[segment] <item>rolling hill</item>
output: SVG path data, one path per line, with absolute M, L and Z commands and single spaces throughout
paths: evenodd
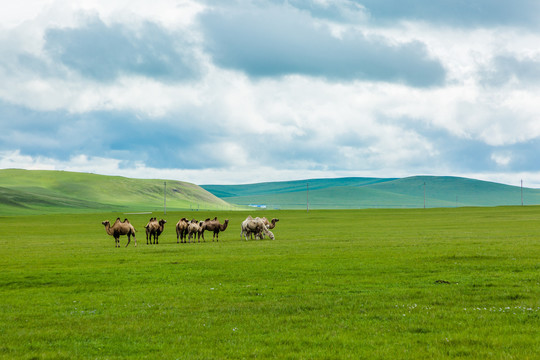
M 7 169 L 0 171 L 0 216 L 26 214 L 102 212 L 162 212 L 164 208 L 164 193 L 166 181 L 166 210 L 227 210 L 244 209 L 249 205 L 275 209 L 305 209 L 309 198 L 309 209 L 405 208 L 420 208 L 424 206 L 424 191 L 426 207 L 496 206 L 505 205 L 521 205 L 521 187 L 457 177 L 442 177 L 422 176 L 403 178 L 347 178 L 317 179 L 237 185 L 197 185 L 181 181 L 153 179 L 149 180 L 71 172 Z M 523 188 L 523 205 L 540 204 L 540 189 Z
M 200 185 L 206 190 L 228 202 L 239 205 L 265 206 L 270 209 L 305 209 L 309 200 L 309 209 L 391 208 L 424 208 L 424 190 L 425 192 L 425 207 L 497 206 L 506 205 L 521 205 L 521 187 L 458 177 L 417 176 L 404 178 L 352 178 L 318 179 L 238 185 Z M 523 205 L 540 204 L 540 189 L 523 188 Z
M 45 213 L 92 212 L 104 211 L 125 212 L 164 211 L 164 180 L 152 180 L 132 179 L 123 177 L 59 171 L 47 171 L 7 169 L 0 171 L 0 215 L 37 214 Z M 166 205 L 168 210 L 203 209 L 231 209 L 231 205 L 196 185 L 185 182 L 166 180 Z

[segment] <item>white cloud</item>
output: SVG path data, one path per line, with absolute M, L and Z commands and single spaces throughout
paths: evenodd
M 502 166 L 507 166 L 511 163 L 512 159 L 512 157 L 510 153 L 503 153 L 500 152 L 496 153 L 492 153 L 491 158 L 497 165 Z

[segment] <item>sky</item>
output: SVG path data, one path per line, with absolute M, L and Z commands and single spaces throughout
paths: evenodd
M 272 181 L 351 176 L 372 177 L 402 177 L 420 175 L 460 176 L 517 185 L 540 188 L 540 2 L 536 0 L 266 0 L 195 1 L 191 0 L 21 0 L 3 5 L 0 20 L 0 168 L 65 170 L 140 178 L 160 178 L 204 184 L 238 184 Z

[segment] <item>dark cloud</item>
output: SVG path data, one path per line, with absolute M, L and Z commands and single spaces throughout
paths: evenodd
M 242 71 L 254 77 L 267 77 L 297 74 L 343 80 L 365 80 L 391 82 L 399 82 L 418 87 L 443 85 L 445 77 L 445 70 L 439 61 L 430 57 L 424 44 L 417 42 L 411 42 L 404 44 L 391 44 L 387 39 L 380 37 L 368 37 L 357 31 L 347 31 L 339 38 L 332 35 L 328 27 L 318 24 L 306 14 L 285 6 L 271 6 L 264 8 L 237 9 L 207 12 L 200 19 L 205 38 L 206 49 L 217 65 Z
M 121 24 L 106 25 L 98 17 L 92 17 L 85 25 L 75 28 L 56 28 L 47 30 L 45 36 L 45 50 L 55 62 L 61 63 L 86 77 L 102 81 L 112 81 L 120 75 L 139 75 L 159 79 L 163 81 L 187 79 L 197 75 L 199 70 L 191 48 L 176 34 L 171 33 L 155 23 L 145 22 L 135 31 Z
M 456 26 L 471 27 L 486 27 L 501 26 L 532 27 L 537 28 L 539 24 L 538 17 L 540 13 L 540 2 L 536 0 L 440 0 L 433 1 L 419 0 L 355 0 L 355 2 L 364 6 L 373 22 L 392 22 L 397 20 L 418 21 Z
M 356 23 L 364 21 L 367 18 L 367 14 L 362 4 L 353 0 L 333 0 L 325 3 L 311 0 L 288 0 L 285 2 L 282 0 L 271 0 L 275 4 L 285 4 L 307 12 L 312 16 L 316 18 L 331 20 L 335 22 L 350 23 Z
M 142 163 L 155 168 L 183 168 L 196 169 L 217 166 L 216 158 L 202 154 L 201 148 L 216 141 L 218 135 L 206 132 L 204 137 L 198 135 L 203 133 L 204 123 L 190 119 L 179 121 L 170 118 L 147 120 L 141 120 L 132 113 L 117 111 L 97 111 L 80 114 L 76 114 L 63 111 L 36 111 L 23 107 L 11 105 L 0 101 L 0 151 L 20 150 L 22 155 L 41 156 L 66 161 L 74 156 L 83 154 L 92 157 L 114 158 L 129 163 Z
M 309 13 L 315 17 L 345 23 L 393 24 L 397 21 L 420 21 L 442 25 L 465 27 L 492 27 L 499 26 L 530 27 L 537 28 L 539 24 L 538 17 L 540 10 L 540 3 L 536 0 L 517 0 L 513 1 L 503 0 L 438 0 L 434 1 L 414 0 L 339 0 L 324 2 L 319 2 L 311 0 L 270 0 L 275 4 L 285 4 Z
M 48 156 L 66 159 L 70 157 L 63 151 L 62 139 L 66 143 L 73 142 L 71 138 L 63 139 L 59 137 L 59 130 L 65 123 L 69 122 L 65 111 L 47 112 L 35 111 L 22 107 L 13 105 L 0 101 L 0 150 L 8 150 L 19 149 L 26 154 L 34 156 Z

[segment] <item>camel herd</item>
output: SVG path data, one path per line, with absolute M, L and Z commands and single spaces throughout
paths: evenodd
M 214 220 L 209 218 L 203 221 L 199 221 L 195 219 L 189 220 L 185 218 L 180 219 L 176 225 L 177 243 L 189 243 L 202 240 L 205 241 L 204 232 L 209 231 L 213 233 L 213 237 L 212 241 L 219 241 L 219 232 L 225 231 L 228 226 L 229 220 L 227 219 L 221 224 L 215 216 Z M 276 224 L 279 219 L 274 218 L 270 221 L 264 217 L 258 217 L 254 218 L 250 215 L 242 222 L 240 236 L 248 240 L 248 238 L 262 239 L 267 235 L 271 240 L 275 240 L 275 235 L 269 230 L 275 228 Z M 115 240 L 115 247 L 120 247 L 119 236 L 126 235 L 128 239 L 126 247 L 129 245 L 132 236 L 136 247 L 137 245 L 135 234 L 136 230 L 127 218 L 121 221 L 118 217 L 112 227 L 108 219 L 102 222 L 108 235 L 112 236 Z M 153 216 L 145 226 L 147 245 L 159 244 L 159 236 L 163 233 L 165 225 L 167 221 L 163 219 L 158 220 Z

